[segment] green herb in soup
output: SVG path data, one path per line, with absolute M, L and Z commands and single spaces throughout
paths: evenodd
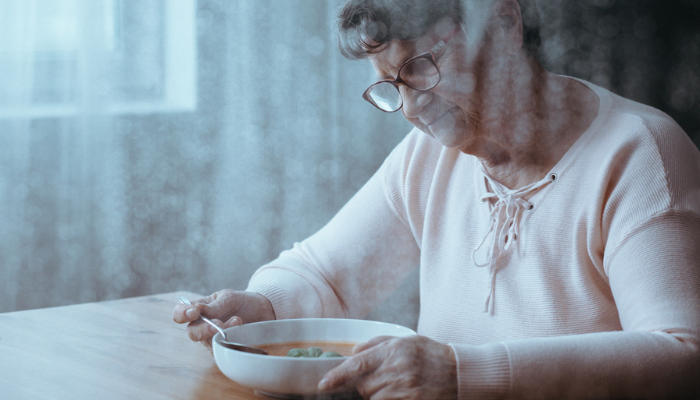
M 336 352 L 332 351 L 324 352 L 321 348 L 315 347 L 311 347 L 307 349 L 294 348 L 288 351 L 287 357 L 312 358 L 320 358 L 339 357 L 343 357 L 342 355 Z
M 353 347 L 357 344 L 353 342 L 327 341 L 315 340 L 301 341 L 256 344 L 257 347 L 267 351 L 269 355 L 283 357 L 311 358 L 342 357 L 353 356 Z
M 308 357 L 308 350 L 304 349 L 298 349 L 297 348 L 289 350 L 287 357 Z
M 317 347 L 310 347 L 308 348 L 307 357 L 309 357 L 316 358 L 321 356 L 322 353 L 323 355 L 323 351 L 321 348 Z

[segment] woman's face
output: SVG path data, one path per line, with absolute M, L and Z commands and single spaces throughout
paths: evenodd
M 447 43 L 442 53 L 437 56 L 437 63 L 441 76 L 439 84 L 433 89 L 426 91 L 418 91 L 403 85 L 399 86 L 403 101 L 402 113 L 409 122 L 447 147 L 457 148 L 466 153 L 473 154 L 473 149 L 483 138 L 485 124 L 489 123 L 491 114 L 498 114 L 494 108 L 502 108 L 502 100 L 505 92 L 502 84 L 490 85 L 488 83 L 499 82 L 499 76 L 503 76 L 506 67 L 493 56 L 497 47 L 492 39 L 478 40 L 478 47 L 466 39 L 461 31 Z M 398 70 L 405 61 L 414 56 L 428 51 L 448 32 L 455 27 L 451 26 L 437 26 L 421 38 L 410 41 L 391 41 L 383 51 L 369 57 L 377 75 L 381 79 L 395 79 Z

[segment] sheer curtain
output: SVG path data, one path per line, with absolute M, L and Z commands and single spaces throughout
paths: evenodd
M 411 127 L 399 116 L 381 114 L 360 99 L 361 90 L 374 78 L 368 63 L 344 60 L 338 51 L 331 27 L 339 2 L 188 0 L 0 0 L 0 79 L 0 216 L 0 312 L 118 298 L 184 289 L 207 294 L 222 287 L 244 289 L 253 270 L 321 227 L 379 167 L 384 157 Z M 417 308 L 416 276 L 402 288 L 402 293 L 372 316 L 413 325 Z M 189 63 L 195 64 L 193 83 L 180 69 Z M 188 17 L 194 51 L 186 49 Z
M 108 2 L 94 1 L 47 1 L 3 0 L 0 15 L 0 76 L 2 80 L 0 96 L 0 252 L 2 279 L 0 286 L 0 310 L 5 311 L 94 300 L 109 297 L 128 287 L 127 265 L 124 261 L 125 238 L 123 165 L 111 116 L 108 112 L 110 91 L 108 75 L 111 58 L 107 47 L 109 30 L 103 26 Z

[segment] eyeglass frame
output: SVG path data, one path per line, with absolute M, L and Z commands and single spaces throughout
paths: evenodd
M 437 63 L 437 53 L 444 49 L 449 41 L 451 39 L 461 30 L 461 26 L 457 25 L 451 32 L 444 37 L 428 51 L 412 57 L 403 63 L 397 72 L 397 77 L 394 79 L 386 79 L 378 81 L 368 87 L 362 94 L 362 98 L 380 110 L 387 113 L 391 113 L 399 111 L 404 106 L 403 97 L 399 89 L 399 85 L 401 84 L 405 85 L 414 90 L 421 91 L 427 91 L 436 87 L 441 82 L 441 74 L 440 69 Z M 435 67 L 438 73 L 438 80 L 434 85 L 426 89 L 416 89 L 400 78 L 402 69 L 408 64 L 416 60 L 422 58 L 428 59 Z M 376 86 L 383 83 L 389 83 L 393 85 L 399 94 L 399 98 L 402 102 L 397 109 L 392 111 L 388 111 L 381 108 L 369 97 L 369 92 Z

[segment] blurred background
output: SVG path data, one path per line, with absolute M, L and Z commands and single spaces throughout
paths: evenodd
M 374 78 L 369 63 L 345 60 L 338 52 L 332 26 L 341 0 L 0 0 L 0 312 L 55 306 L 183 290 L 207 294 L 222 288 L 244 289 L 253 271 L 321 227 L 366 181 L 411 127 L 398 114 L 382 114 L 359 97 Z M 697 146 L 700 140 L 700 3 L 696 0 L 541 0 L 544 60 L 550 70 L 591 81 L 621 95 L 661 109 L 678 121 Z M 417 275 L 409 276 L 397 293 L 369 317 L 414 326 L 418 310 Z

